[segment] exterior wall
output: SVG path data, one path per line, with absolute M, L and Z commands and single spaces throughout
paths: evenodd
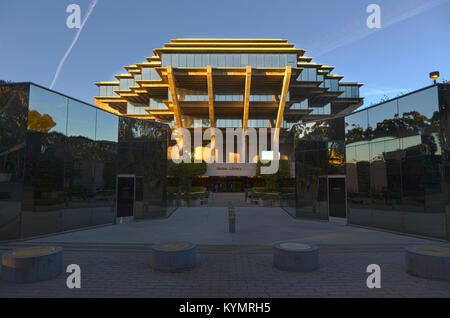
M 0 240 L 17 238 L 20 234 L 21 218 L 21 203 L 24 177 L 23 172 L 26 135 L 28 111 L 29 85 L 9 85 L 7 86 L 0 86 Z
M 449 103 L 449 85 L 434 85 L 395 99 L 340 118 L 345 121 L 345 127 L 340 127 L 341 133 L 329 129 L 337 119 L 298 125 L 295 129 L 296 155 L 297 199 L 295 211 L 290 212 L 297 217 L 310 216 L 321 218 L 319 183 L 316 179 L 318 175 L 347 174 L 348 209 L 347 214 L 350 223 L 376 227 L 416 234 L 448 239 L 449 207 L 449 149 L 448 145 L 449 119 L 447 110 Z M 345 154 L 344 166 L 339 164 L 337 158 Z M 332 146 L 339 150 L 333 158 Z
M 166 205 L 167 197 L 167 146 L 169 129 L 166 125 L 158 123 L 130 118 L 125 117 L 121 117 L 119 121 L 119 165 L 118 170 L 119 174 L 129 174 L 136 175 L 137 179 L 136 199 L 135 218 L 160 217 L 164 217 L 170 214 L 175 207 L 171 205 L 172 200 L 168 200 L 168 205 Z
M 0 124 L 0 240 L 34 236 L 101 224 L 115 222 L 116 176 L 127 167 L 139 175 L 145 164 L 149 175 L 157 171 L 165 177 L 167 140 L 157 145 L 161 149 L 158 153 L 153 146 L 155 131 L 154 127 L 164 130 L 165 125 L 128 118 L 122 118 L 97 108 L 32 84 L 13 84 L 0 86 L 0 109 L 2 114 Z M 148 162 L 144 160 L 136 161 L 137 154 L 129 151 L 121 155 L 122 144 L 128 141 L 125 135 L 128 127 L 140 148 L 149 148 L 145 154 L 154 154 Z M 147 178 L 143 188 L 157 196 L 164 212 L 157 215 L 165 215 L 165 183 L 157 182 L 151 187 L 147 186 L 154 180 Z M 157 155 L 160 167 L 152 166 L 156 159 Z

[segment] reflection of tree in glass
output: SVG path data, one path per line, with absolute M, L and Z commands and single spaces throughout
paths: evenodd
M 12 174 L 13 179 L 20 179 L 23 171 L 21 164 L 21 157 L 20 152 L 24 148 L 25 142 L 28 94 L 27 85 L 5 85 L 0 87 L 0 172 L 8 173 Z M 0 80 L 0 84 L 9 84 Z
M 381 122 L 376 123 L 376 127 L 369 126 L 366 130 L 362 129 L 359 125 L 353 124 L 351 129 L 347 129 L 346 136 L 346 140 L 347 144 L 359 141 L 387 137 L 392 137 L 396 138 L 427 134 L 439 132 L 439 112 L 435 111 L 430 119 L 416 111 L 404 112 L 401 118 L 397 115 L 392 118 L 385 119 Z M 348 128 L 348 123 L 345 124 Z
M 54 127 L 56 126 L 56 124 L 53 120 L 51 116 L 48 114 L 41 115 L 38 111 L 34 110 L 30 110 L 28 114 L 28 129 L 30 130 L 47 133 L 48 132 Z

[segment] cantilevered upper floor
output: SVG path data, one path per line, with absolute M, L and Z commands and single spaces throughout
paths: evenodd
M 343 76 L 331 73 L 334 67 L 311 62 L 313 58 L 304 56 L 305 50 L 296 48 L 295 45 L 283 39 L 175 39 L 159 48 L 153 50 L 154 56 L 148 57 L 144 62 L 124 67 L 126 72 L 115 76 L 117 80 L 95 83 L 99 88 L 99 96 L 95 97 L 95 103 L 100 107 L 119 114 L 140 118 L 154 119 L 170 123 L 174 127 L 192 127 L 195 120 L 201 120 L 204 127 L 223 127 L 227 126 L 288 128 L 301 121 L 325 118 L 338 113 L 349 113 L 363 104 L 359 92 L 360 83 L 347 83 L 342 81 Z

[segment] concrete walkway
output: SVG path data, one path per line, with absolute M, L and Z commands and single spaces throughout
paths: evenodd
M 245 197 L 245 193 L 241 192 L 227 193 L 215 193 L 213 191 L 210 195 L 209 199 L 208 206 L 225 207 L 229 207 L 229 202 L 232 202 L 233 207 L 251 206 L 251 204 L 246 202 Z
M 76 243 L 139 244 L 151 244 L 172 241 L 188 241 L 204 245 L 271 245 L 279 241 L 302 241 L 321 244 L 406 244 L 429 243 L 433 241 L 380 231 L 323 221 L 294 219 L 280 208 L 252 207 L 236 207 L 236 233 L 228 233 L 228 209 L 224 207 L 203 207 L 179 208 L 169 219 L 155 219 L 77 231 L 29 240 L 29 242 Z

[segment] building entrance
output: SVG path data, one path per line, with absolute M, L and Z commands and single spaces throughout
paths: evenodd
M 134 215 L 135 204 L 136 194 L 136 177 L 133 175 L 118 175 L 117 180 L 117 217 L 121 218 L 122 217 L 130 217 Z

